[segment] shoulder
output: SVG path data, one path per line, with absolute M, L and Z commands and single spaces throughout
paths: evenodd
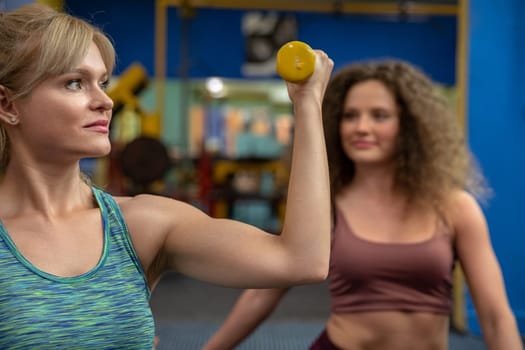
M 132 197 L 114 197 L 119 205 L 128 225 L 131 228 L 136 227 L 152 229 L 155 227 L 161 229 L 169 229 L 179 225 L 183 222 L 190 222 L 191 218 L 197 219 L 206 216 L 201 210 L 185 202 L 168 197 L 157 195 L 142 194 Z
M 486 224 L 486 219 L 481 207 L 475 197 L 471 194 L 463 190 L 456 190 L 451 193 L 446 204 L 446 214 L 457 236 L 466 235 L 470 235 L 487 231 Z
M 140 194 L 132 197 L 126 196 L 115 196 L 113 197 L 119 205 L 124 213 L 133 215 L 146 214 L 152 215 L 155 213 L 161 214 L 167 212 L 173 215 L 173 209 L 182 212 L 189 210 L 190 205 L 184 202 L 168 197 L 158 195 Z
M 191 227 L 197 222 L 201 222 L 207 217 L 203 212 L 187 203 L 167 197 L 156 195 L 143 194 L 131 197 L 113 197 L 119 206 L 133 242 L 135 248 L 145 269 L 148 270 L 155 258 L 161 251 L 167 239 L 171 233 L 174 233 L 177 239 L 182 238 L 181 233 L 192 233 Z
M 480 207 L 477 200 L 473 195 L 468 192 L 464 190 L 456 190 L 451 192 L 448 198 L 447 203 L 447 208 L 450 213 L 454 213 L 459 214 L 457 210 L 478 210 Z

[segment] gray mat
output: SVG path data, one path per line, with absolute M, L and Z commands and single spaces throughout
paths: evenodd
M 325 323 L 317 322 L 267 322 L 260 327 L 246 340 L 236 349 L 240 350 L 306 350 L 312 342 L 323 329 Z M 218 323 L 188 322 L 183 323 L 163 323 L 157 324 L 157 333 L 160 338 L 160 342 L 156 350 L 199 350 L 204 342 L 210 337 L 218 326 Z M 450 333 L 449 350 L 487 350 L 480 337 L 461 335 Z

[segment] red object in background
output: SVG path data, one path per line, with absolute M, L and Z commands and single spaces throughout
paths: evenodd
M 202 209 L 208 214 L 213 215 L 212 210 L 212 201 L 210 197 L 211 192 L 213 187 L 212 170 L 212 157 L 207 151 L 203 151 L 200 158 L 198 163 L 199 177 L 199 188 L 198 199 L 202 205 Z

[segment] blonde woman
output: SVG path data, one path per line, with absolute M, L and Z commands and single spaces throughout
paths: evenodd
M 149 304 L 150 291 L 163 273 L 170 270 L 209 282 L 232 287 L 276 287 L 324 280 L 328 269 L 330 227 L 329 208 L 329 183 L 321 114 L 321 101 L 334 63 L 324 52 L 317 50 L 315 71 L 307 83 L 286 85 L 294 107 L 296 128 L 286 216 L 281 235 L 268 234 L 252 226 L 226 219 L 214 219 L 188 204 L 158 196 L 115 197 L 87 183 L 82 179 L 79 164 L 81 158 L 106 156 L 110 150 L 109 127 L 111 120 L 113 103 L 105 91 L 115 60 L 114 47 L 103 33 L 84 21 L 40 5 L 30 5 L 0 15 L 0 154 L 2 175 L 0 183 L 0 349 L 152 349 L 154 337 L 154 324 Z

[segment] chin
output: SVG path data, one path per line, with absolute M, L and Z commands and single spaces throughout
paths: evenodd
M 386 160 L 382 157 L 381 157 L 370 155 L 365 156 L 361 155 L 357 156 L 354 155 L 354 156 L 350 158 L 356 163 L 364 163 L 362 164 L 371 163 L 378 163 L 383 162 Z
M 389 162 L 388 158 L 376 156 L 370 156 L 366 157 L 360 156 L 358 157 L 353 157 L 351 158 L 353 162 L 357 165 L 358 164 L 368 166 L 372 165 L 385 164 Z
M 371 158 L 364 159 L 362 156 L 361 158 L 357 158 L 353 159 L 353 161 L 356 166 L 367 167 L 372 167 L 374 168 L 379 166 L 380 167 L 384 167 L 384 166 L 388 167 L 393 164 L 390 160 L 383 158 Z
M 90 153 L 88 157 L 93 158 L 103 157 L 109 155 L 109 154 L 111 151 L 111 145 L 109 144 L 105 145 L 102 145 L 96 146 L 92 148 Z
M 101 153 L 100 157 L 103 157 L 109 155 L 111 151 L 111 147 L 107 147 L 107 149 L 106 149 Z

